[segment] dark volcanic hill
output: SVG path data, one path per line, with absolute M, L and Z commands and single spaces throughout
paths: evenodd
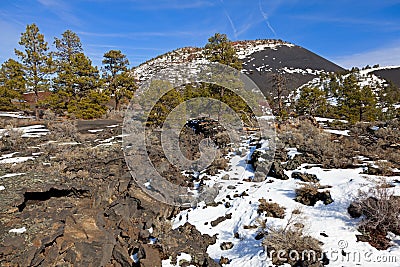
M 400 66 L 396 67 L 389 67 L 379 68 L 376 70 L 372 71 L 372 73 L 387 80 L 393 82 L 399 89 L 400 87 Z
M 324 58 L 306 49 L 296 45 L 279 40 L 256 40 L 254 41 L 246 41 L 232 42 L 235 48 L 238 56 L 243 61 L 243 68 L 242 72 L 248 75 L 260 88 L 265 93 L 269 91 L 273 84 L 273 73 L 281 73 L 285 78 L 288 89 L 293 90 L 308 82 L 322 73 L 343 71 L 344 69 Z M 144 81 L 159 70 L 164 69 L 173 64 L 189 62 L 203 62 L 207 59 L 203 58 L 202 48 L 187 47 L 172 51 L 145 62 L 133 70 L 134 76 L 140 81 Z
M 277 47 L 274 49 L 265 49 L 251 54 L 242 59 L 243 61 L 243 72 L 249 75 L 249 76 L 264 92 L 273 86 L 273 74 L 278 73 L 282 74 L 286 79 L 286 85 L 290 91 L 295 89 L 311 80 L 322 73 L 343 71 L 344 69 L 339 66 L 304 48 L 294 45 L 283 45 Z

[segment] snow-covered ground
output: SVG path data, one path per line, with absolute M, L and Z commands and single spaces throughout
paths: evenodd
M 34 117 L 29 117 L 22 114 L 24 113 L 18 112 L 0 112 L 0 117 L 5 117 L 21 119 L 33 118 Z
M 340 135 L 349 136 L 349 132 L 351 131 L 347 130 L 338 130 L 328 129 L 324 129 L 325 132 L 328 132 L 333 134 Z
M 393 246 L 385 251 L 379 251 L 365 242 L 357 242 L 356 234 L 360 234 L 357 230 L 358 219 L 352 219 L 347 212 L 347 208 L 359 190 L 366 190 L 374 185 L 374 180 L 378 181 L 380 177 L 362 175 L 363 167 L 352 169 L 324 169 L 304 164 L 295 171 L 314 174 L 320 179 L 320 185 L 331 185 L 330 191 L 334 202 L 328 205 L 319 202 L 314 206 L 306 206 L 294 201 L 296 188 L 300 186 L 299 181 L 292 178 L 288 180 L 280 180 L 268 177 L 269 182 L 260 183 L 244 181 L 243 179 L 254 176 L 253 170 L 246 163 L 249 154 L 243 155 L 230 154 L 230 161 L 231 169 L 212 177 L 208 184 L 218 183 L 221 188 L 215 202 L 220 204 L 216 206 L 206 206 L 203 201 L 194 208 L 184 210 L 172 220 L 173 227 L 176 228 L 188 222 L 195 226 L 202 234 L 217 235 L 217 242 L 213 245 L 209 246 L 207 252 L 217 263 L 222 256 L 231 260 L 226 266 L 256 267 L 273 266 L 269 259 L 265 254 L 260 240 L 254 239 L 260 229 L 250 227 L 260 225 L 258 220 L 266 218 L 257 213 L 259 199 L 263 198 L 277 203 L 286 208 L 286 215 L 285 219 L 267 218 L 267 228 L 271 226 L 285 226 L 293 210 L 300 209 L 306 234 L 310 235 L 323 242 L 322 248 L 330 260 L 329 266 L 400 266 L 400 237 L 393 238 Z M 212 227 L 210 222 L 226 214 L 229 218 Z M 220 245 L 224 242 L 233 242 L 233 248 L 226 250 L 222 250 Z M 294 157 L 298 154 L 297 149 L 288 149 L 288 156 Z M 163 267 L 172 266 L 169 260 L 164 260 Z M 241 148 L 251 152 L 251 147 L 247 144 Z M 291 176 L 292 171 L 285 171 L 285 175 Z M 229 180 L 222 179 L 226 174 L 230 176 Z M 342 250 L 348 253 L 347 256 L 342 256 Z M 391 181 L 400 177 L 386 178 Z
M 50 130 L 46 129 L 45 125 L 32 125 L 30 126 L 18 127 L 11 129 L 14 131 L 20 131 L 21 133 L 21 137 L 27 138 L 29 137 L 34 138 L 46 135 L 50 132 L 48 131 Z M 5 136 L 3 135 L 8 135 L 7 131 L 9 130 L 5 129 L 0 129 L 0 137 Z

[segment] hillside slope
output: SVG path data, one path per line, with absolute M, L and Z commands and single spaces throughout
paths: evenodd
M 377 68 L 372 70 L 372 73 L 376 75 L 392 82 L 399 88 L 400 88 L 400 66 L 396 66 L 392 67 L 385 67 Z
M 273 81 L 272 77 L 274 73 L 281 73 L 286 79 L 286 84 L 289 90 L 293 90 L 316 77 L 323 72 L 335 72 L 344 70 L 343 68 L 304 48 L 290 43 L 279 40 L 257 40 L 253 41 L 241 41 L 233 43 L 237 54 L 243 63 L 243 68 L 242 72 L 248 75 L 260 88 L 264 93 L 269 91 L 272 87 Z M 204 62 L 207 60 L 203 57 L 202 48 L 190 47 L 185 47 L 169 52 L 147 61 L 137 67 L 133 71 L 134 77 L 140 82 L 144 81 L 160 70 L 168 67 L 169 65 L 190 62 Z

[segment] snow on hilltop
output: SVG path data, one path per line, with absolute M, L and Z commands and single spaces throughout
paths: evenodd
M 358 84 L 361 88 L 365 86 L 369 86 L 372 87 L 373 91 L 377 93 L 380 89 L 380 88 L 384 87 L 388 85 L 388 81 L 384 78 L 380 77 L 379 75 L 375 74 L 376 71 L 400 68 L 399 66 L 391 66 L 387 67 L 382 67 L 368 68 L 359 70 L 355 69 L 351 72 L 357 78 Z M 322 90 L 325 84 L 329 83 L 329 78 L 317 77 L 302 86 L 318 87 Z M 342 75 L 343 80 L 350 75 L 349 73 Z
M 238 54 L 239 59 L 243 59 L 247 57 L 256 52 L 262 51 L 267 49 L 271 49 L 277 51 L 279 47 L 284 46 L 290 47 L 294 47 L 295 45 L 290 43 L 279 40 L 268 39 L 266 40 L 242 41 L 234 42 L 233 44 L 236 50 L 237 56 Z
M 232 42 L 237 54 L 242 63 L 242 72 L 255 82 L 264 93 L 268 91 L 272 85 L 272 74 L 277 73 L 285 75 L 287 79 L 287 85 L 290 90 L 295 90 L 300 86 L 323 73 L 335 72 L 344 70 L 343 68 L 327 60 L 308 50 L 294 44 L 280 40 L 267 39 L 265 40 L 238 41 Z M 139 83 L 147 80 L 153 75 L 163 69 L 165 69 L 174 64 L 187 63 L 197 63 L 207 62 L 203 54 L 203 48 L 191 47 L 184 47 L 166 53 L 155 58 L 151 59 L 133 69 L 133 75 Z
M 140 83 L 150 78 L 155 73 L 166 68 L 172 64 L 191 63 L 202 63 L 207 62 L 203 55 L 203 48 L 193 47 L 184 47 L 166 53 L 149 60 L 141 64 L 132 71 L 134 76 Z M 254 53 L 269 49 L 277 51 L 280 46 L 294 47 L 296 45 L 279 40 L 266 39 L 268 40 L 241 41 L 233 42 L 232 43 L 240 60 L 241 59 L 245 59 Z

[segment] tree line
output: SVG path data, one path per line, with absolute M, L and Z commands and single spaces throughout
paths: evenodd
M 110 50 L 104 54 L 100 71 L 85 54 L 79 36 L 70 30 L 65 31 L 60 38 L 54 38 L 54 45 L 55 49 L 51 51 L 48 43 L 36 24 L 26 25 L 26 30 L 21 35 L 19 43 L 22 49 L 14 49 L 18 60 L 8 59 L 0 66 L 0 109 L 9 111 L 27 108 L 21 101 L 23 94 L 29 92 L 34 94 L 34 108 L 44 108 L 52 110 L 58 115 L 66 115 L 78 118 L 89 119 L 101 117 L 107 112 L 108 108 L 106 104 L 113 98 L 114 109 L 118 110 L 122 104 L 132 97 L 136 87 L 134 79 L 130 75 L 129 62 L 126 56 L 119 50 Z M 44 100 L 39 97 L 42 91 L 52 91 Z
M 338 73 L 324 74 L 320 76 L 321 83 L 317 86 L 306 86 L 301 88 L 299 97 L 295 105 L 296 112 L 301 115 L 322 116 L 348 120 L 351 123 L 362 121 L 388 120 L 400 117 L 399 110 L 394 107 L 400 102 L 399 88 L 391 82 L 384 84 L 375 83 L 361 84 L 360 72 L 356 67 L 345 73 Z
M 400 104 L 400 96 L 399 89 L 396 85 L 389 81 L 383 84 L 369 82 L 366 84 L 362 82 L 365 77 L 361 77 L 359 68 L 353 68 L 350 70 L 338 73 L 321 73 L 317 84 L 307 84 L 292 92 L 289 91 L 286 85 L 286 81 L 287 77 L 280 73 L 276 73 L 272 75 L 273 84 L 267 98 L 271 108 L 274 114 L 278 120 L 284 120 L 290 117 L 303 116 L 303 115 L 314 116 L 327 117 L 347 120 L 352 123 L 363 121 L 388 120 L 400 117 L 400 109 L 396 108 L 396 104 Z
M 112 99 L 116 110 L 129 101 L 136 89 L 136 84 L 130 73 L 128 58 L 119 50 L 110 50 L 104 54 L 101 69 L 93 66 L 91 60 L 84 54 L 81 41 L 77 34 L 69 30 L 65 31 L 60 38 L 54 38 L 55 51 L 50 51 L 49 46 L 35 24 L 28 25 L 19 42 L 22 50 L 14 49 L 18 60 L 9 59 L 0 66 L 0 110 L 14 110 L 24 106 L 15 103 L 14 99 L 20 99 L 24 92 L 33 92 L 35 105 L 38 108 L 50 109 L 58 115 L 65 115 L 87 119 L 102 117 L 108 110 L 107 103 Z M 321 116 L 347 120 L 351 122 L 364 121 L 385 120 L 399 117 L 399 110 L 394 107 L 400 100 L 399 89 L 390 82 L 386 85 L 374 84 L 360 86 L 359 70 L 355 68 L 345 73 L 320 74 L 320 84 L 313 86 L 303 86 L 298 93 L 288 92 L 286 85 L 286 78 L 280 73 L 273 74 L 273 85 L 267 98 L 273 112 L 279 120 L 301 115 Z M 170 92 L 160 99 L 149 115 L 149 124 L 161 125 L 168 112 L 182 102 L 195 97 L 211 97 L 226 103 L 245 120 L 252 117 L 250 109 L 241 98 L 226 88 L 211 84 L 191 84 L 181 88 L 171 88 Z M 219 62 L 241 71 L 242 65 L 231 42 L 225 34 L 216 33 L 208 39 L 203 51 L 203 56 L 211 62 Z M 47 98 L 39 101 L 40 91 L 52 91 Z M 153 87 L 162 86 L 154 83 Z

